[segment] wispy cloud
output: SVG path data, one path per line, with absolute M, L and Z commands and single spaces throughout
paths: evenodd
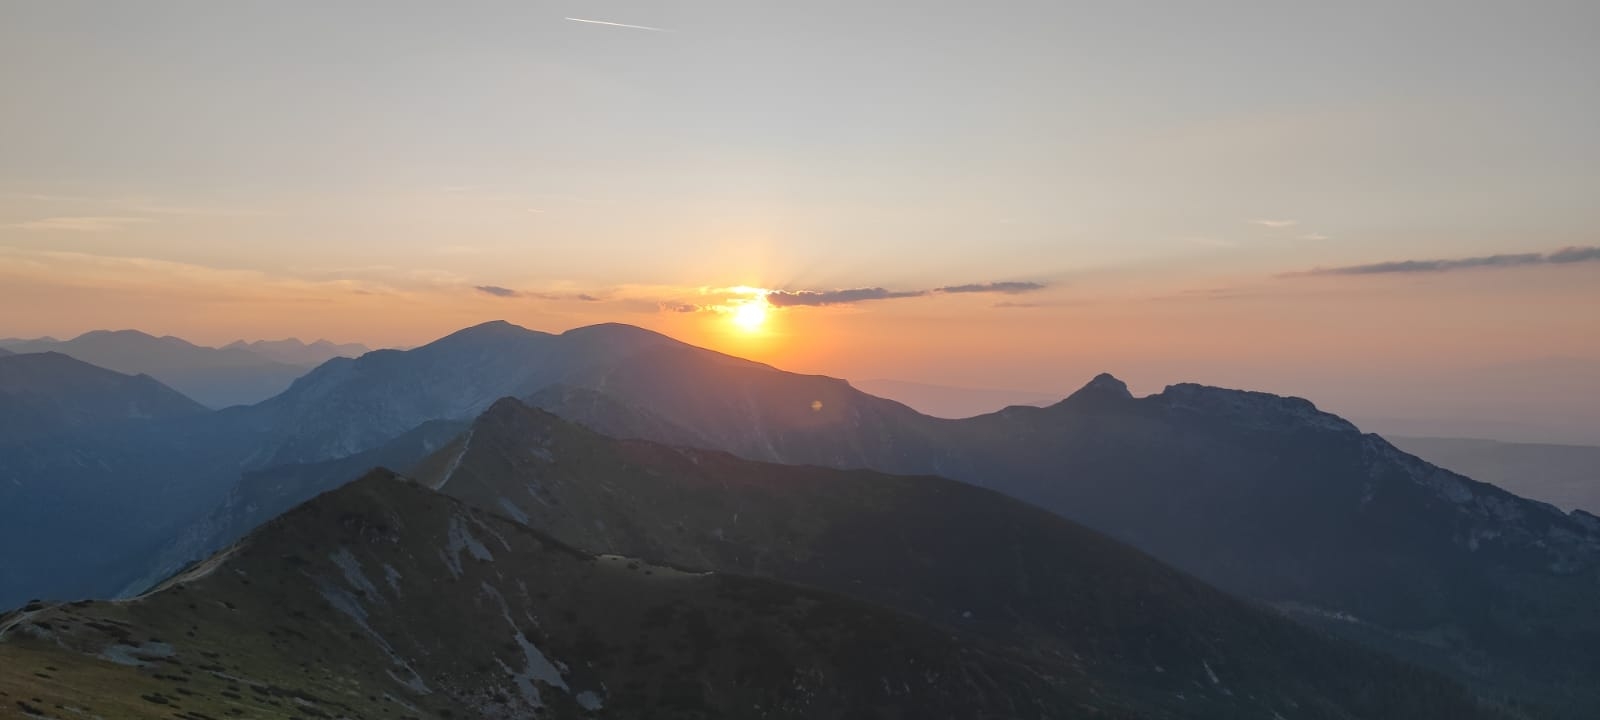
M 149 222 L 149 218 L 133 216 L 59 216 L 15 223 L 9 227 L 30 231 L 91 232 L 109 232 L 122 230 L 132 225 Z
M 1309 241 L 1324 241 L 1330 239 L 1327 235 L 1319 233 L 1308 233 L 1300 236 L 1301 239 Z
M 665 28 L 641 25 L 621 23 L 608 21 L 570 17 L 566 17 L 565 20 L 581 23 L 655 32 L 675 32 L 674 30 Z
M 893 291 L 878 287 L 819 291 L 808 290 L 790 291 L 774 290 L 766 295 L 767 302 L 775 307 L 816 306 L 851 304 L 865 301 L 917 297 L 928 294 L 927 290 Z
M 1047 287 L 1044 283 L 1021 281 L 978 283 L 942 287 L 934 289 L 932 293 L 985 293 L 1018 294 L 1041 290 Z
M 880 287 L 874 287 L 826 290 L 768 291 L 765 296 L 768 303 L 776 307 L 845 305 L 868 301 L 921 297 L 944 294 L 988 293 L 1014 295 L 1042 290 L 1049 286 L 1043 283 L 1022 281 L 974 283 L 915 290 L 891 290 Z
M 1578 247 L 1574 246 L 1561 249 L 1546 256 L 1546 262 L 1558 264 L 1593 261 L 1600 260 L 1600 247 L 1595 246 L 1585 247 Z
M 479 292 L 501 298 L 530 298 L 557 301 L 604 302 L 609 299 L 602 294 L 586 292 L 555 292 L 520 290 L 492 285 L 476 285 L 472 288 Z
M 1291 276 L 1357 275 L 1422 273 L 1436 273 L 1479 268 L 1510 268 L 1541 265 L 1557 265 L 1600 261 L 1600 246 L 1569 247 L 1548 253 L 1519 253 L 1447 259 L 1407 260 L 1328 268 L 1318 268 L 1307 271 L 1285 274 Z
M 1289 228 L 1298 225 L 1298 221 L 1290 219 L 1256 219 L 1249 221 L 1252 224 L 1264 227 L 1278 229 Z

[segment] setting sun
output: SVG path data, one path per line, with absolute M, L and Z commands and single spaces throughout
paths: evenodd
M 731 319 L 735 325 L 748 332 L 753 332 L 761 328 L 767 320 L 767 304 L 765 300 L 760 298 L 738 305 L 733 312 Z

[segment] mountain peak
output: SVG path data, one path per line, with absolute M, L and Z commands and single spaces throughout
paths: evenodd
M 606 322 L 574 328 L 560 334 L 565 337 L 589 337 L 623 341 L 667 341 L 678 342 L 672 338 L 655 331 L 626 323 Z
M 504 320 L 494 320 L 467 327 L 432 342 L 422 347 L 448 346 L 461 341 L 494 341 L 513 340 L 534 337 L 544 337 L 548 334 L 513 324 Z
M 546 440 L 563 429 L 571 426 L 567 421 L 543 409 L 529 405 L 514 397 L 505 397 L 496 401 L 473 422 L 474 427 L 495 426 L 508 429 L 511 435 L 526 440 Z
M 1078 392 L 1091 390 L 1097 392 L 1112 394 L 1124 398 L 1133 397 L 1125 382 L 1109 373 L 1099 373 Z
M 455 334 L 472 333 L 483 333 L 526 332 L 533 332 L 528 329 L 505 320 L 492 320 L 468 327 L 461 330 Z
M 1125 383 L 1109 373 L 1100 373 L 1085 385 L 1057 405 L 1081 407 L 1087 404 L 1098 405 L 1119 403 L 1134 398 Z

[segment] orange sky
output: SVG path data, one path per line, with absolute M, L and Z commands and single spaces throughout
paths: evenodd
M 629 322 L 794 370 L 1060 393 L 1107 369 L 1145 390 L 1187 379 L 1294 392 L 1374 413 L 1456 414 L 1474 396 L 1477 414 L 1540 415 L 1557 426 L 1582 413 L 1584 368 L 1600 362 L 1599 139 L 1594 4 L 1572 3 L 1534 13 L 1512 3 L 1386 12 L 1381 24 L 1336 3 L 1269 11 L 1198 4 L 1028 3 L 1025 20 L 969 2 L 916 13 L 873 3 L 607 2 L 604 11 L 668 33 L 572 22 L 561 4 L 531 0 L 476 13 L 438 2 L 384 12 L 331 3 L 311 22 L 292 4 L 25 3 L 0 21 L 0 197 L 0 336 L 69 336 L 96 328 L 134 328 L 209 343 L 290 336 L 411 346 L 490 318 L 550 331 L 603 321 Z M 845 300 L 841 305 L 777 308 L 764 335 L 735 333 L 722 313 L 673 307 L 724 307 L 750 296 L 701 290 L 743 285 Z

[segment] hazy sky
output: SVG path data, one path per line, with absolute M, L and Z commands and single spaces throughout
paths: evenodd
M 1587 368 L 1600 361 L 1600 252 L 1600 137 L 1600 2 L 959 2 L 285 2 L 0 0 L 0 335 L 69 335 L 99 327 L 133 327 L 208 342 L 291 335 L 409 345 L 493 317 L 552 331 L 608 319 L 639 324 L 798 371 L 1056 391 L 1078 385 L 1091 370 L 1114 369 L 1147 386 L 1194 378 L 1347 399 L 1370 393 L 1392 415 L 1408 411 L 1394 389 L 1426 381 L 1445 388 L 1417 400 L 1416 414 L 1448 412 L 1447 399 L 1503 368 Z M 774 290 L 765 327 L 741 332 L 726 311 L 760 296 L 733 286 Z M 1554 414 L 1573 393 L 1556 390 L 1536 407 Z

